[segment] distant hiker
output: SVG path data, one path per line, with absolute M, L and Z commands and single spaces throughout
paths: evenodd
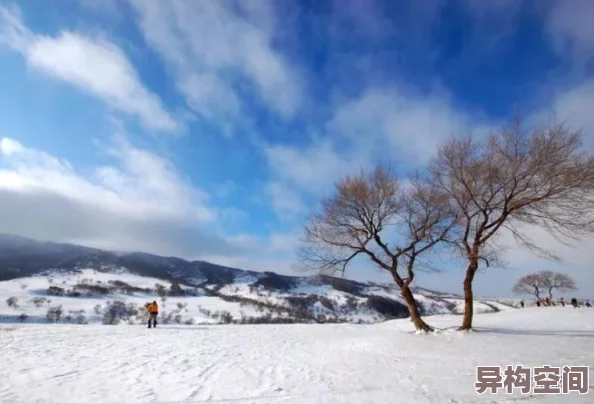
M 590 308 L 591 306 L 590 300 L 587 300 L 585 304 L 586 306 L 586 307 Z
M 562 296 L 559 300 L 560 304 L 564 307 L 565 307 L 564 299 Z
M 524 308 L 525 304 L 523 300 L 520 302 L 521 307 Z
M 157 302 L 153 300 L 153 302 L 147 305 L 146 307 L 149 314 L 148 324 L 148 328 L 151 328 L 151 320 L 152 322 L 152 327 L 156 328 L 157 324 L 158 308 Z
M 578 306 L 578 303 L 576 298 L 572 298 L 571 301 L 572 306 L 575 308 L 579 307 Z

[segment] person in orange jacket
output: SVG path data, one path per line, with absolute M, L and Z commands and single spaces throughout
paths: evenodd
M 153 301 L 153 302 L 148 304 L 146 308 L 149 313 L 148 326 L 148 328 L 151 328 L 151 320 L 152 322 L 152 326 L 156 328 L 157 324 L 158 308 L 157 301 Z

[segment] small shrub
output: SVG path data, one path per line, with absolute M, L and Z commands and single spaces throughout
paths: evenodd
M 324 296 L 319 296 L 319 300 L 322 305 L 327 309 L 329 310 L 333 310 L 335 309 L 334 302 L 330 299 Z
M 168 292 L 169 296 L 184 296 L 185 294 L 184 290 L 183 290 L 179 284 L 180 283 L 172 283 Z
M 157 295 L 158 295 L 162 298 L 164 298 L 167 294 L 167 289 L 166 287 L 162 285 L 157 283 L 156 285 L 155 283 L 155 288 Z
M 51 296 L 64 296 L 66 293 L 65 289 L 60 287 L 54 286 L 50 286 L 47 291 L 46 293 Z
M 79 310 L 70 310 L 68 311 L 69 315 L 73 316 L 74 317 L 78 315 L 86 313 L 85 312 L 84 308 Z
M 76 317 L 76 322 L 79 324 L 88 324 L 88 320 L 87 319 L 84 315 L 81 314 Z
M 129 303 L 127 307 L 129 315 L 132 316 L 137 316 L 139 313 L 139 311 L 136 304 L 134 303 Z
M 36 297 L 29 300 L 28 303 L 33 304 L 36 308 L 40 308 L 46 301 L 49 301 L 46 298 L 42 297 Z
M 21 322 L 25 322 L 26 321 L 28 317 L 27 314 L 23 313 L 21 314 L 16 318 Z
M 23 284 L 21 286 L 22 291 L 23 290 L 25 290 L 28 286 L 29 285 Z
M 61 304 L 60 306 L 50 307 L 47 312 L 46 317 L 48 321 L 48 322 L 52 322 L 56 323 L 60 321 L 63 313 Z
M 145 289 L 133 286 L 125 282 L 118 280 L 110 280 L 109 283 L 111 285 L 112 290 L 117 291 L 130 295 L 134 293 L 134 292 L 145 293 L 149 293 L 152 291 L 149 289 Z
M 14 297 L 10 297 L 6 300 L 6 304 L 9 305 L 7 306 L 16 310 L 18 307 L 18 298 Z
M 353 310 L 357 309 L 358 303 L 357 299 L 352 296 L 348 296 L 346 300 L 346 307 L 347 305 L 348 309 Z
M 106 295 L 110 292 L 109 288 L 98 285 L 95 285 L 83 283 L 79 283 L 74 286 L 72 294 L 77 293 L 79 294 L 76 296 L 85 295 Z
M 195 324 L 195 320 L 193 318 L 189 318 L 191 319 L 186 320 L 184 324 L 189 325 L 193 325 Z
M 220 314 L 220 317 L 221 321 L 225 324 L 229 324 L 233 322 L 233 317 L 230 312 L 224 311 Z
M 129 321 L 130 317 L 133 316 L 132 312 L 125 302 L 119 301 L 113 301 L 107 308 L 104 315 L 102 320 L 103 324 L 108 325 L 113 325 L 118 324 L 121 320 L 125 321 Z

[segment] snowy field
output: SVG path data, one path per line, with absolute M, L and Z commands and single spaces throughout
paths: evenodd
M 46 324 L 0 324 L 0 403 L 175 403 L 437 403 L 593 403 L 594 394 L 545 395 L 521 394 L 478 395 L 475 391 L 476 366 L 522 365 L 527 367 L 577 365 L 594 366 L 594 310 L 553 307 L 519 309 L 493 314 L 475 315 L 476 333 L 459 333 L 450 328 L 460 325 L 461 316 L 449 315 L 427 317 L 427 321 L 441 329 L 438 333 L 427 335 L 414 335 L 409 319 L 391 321 L 379 324 L 266 325 L 164 326 L 153 330 L 142 326 L 121 326 Z

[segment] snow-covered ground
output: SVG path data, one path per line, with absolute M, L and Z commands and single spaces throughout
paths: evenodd
M 460 316 L 442 315 L 428 317 L 427 321 L 441 329 L 435 334 L 415 335 L 408 319 L 368 325 L 338 324 L 183 326 L 169 325 L 154 329 L 138 326 L 18 324 L 0 325 L 0 402 L 75 403 L 126 403 L 165 402 L 194 403 L 205 402 L 228 403 L 465 403 L 593 403 L 594 394 L 536 395 L 477 394 L 474 387 L 477 366 L 522 365 L 526 367 L 577 365 L 594 366 L 594 309 L 552 308 L 528 308 L 475 316 L 476 333 L 460 333 L 453 330 L 461 321 Z

